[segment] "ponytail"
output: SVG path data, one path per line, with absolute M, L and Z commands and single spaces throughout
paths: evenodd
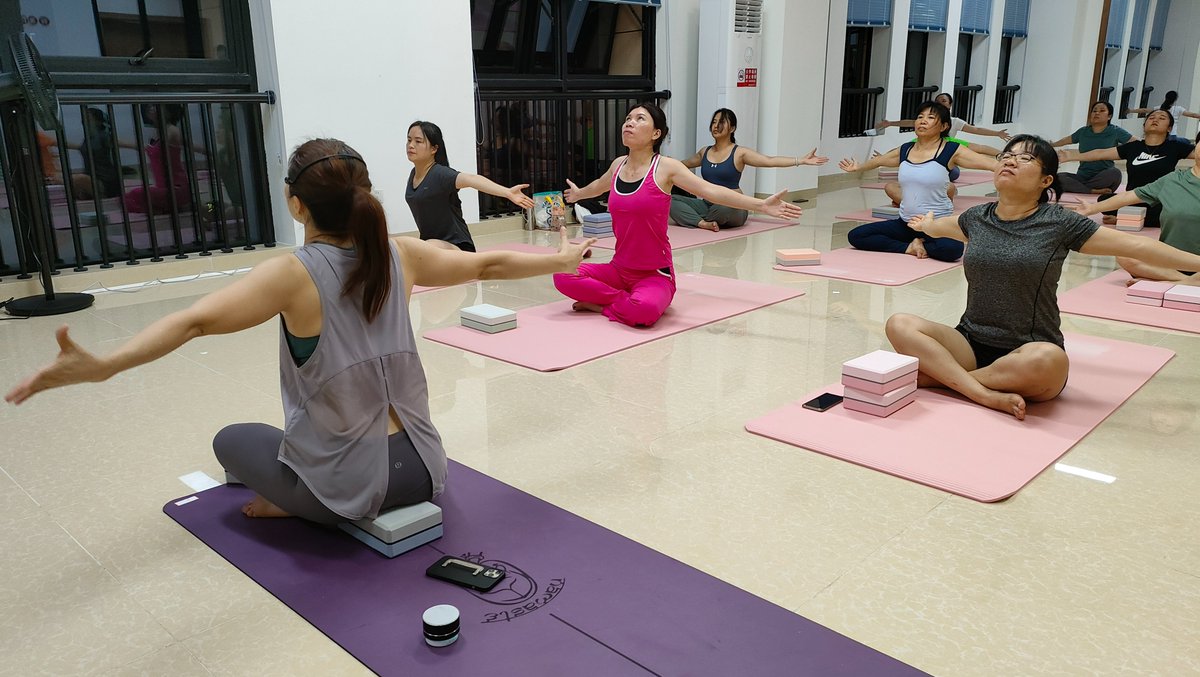
M 357 264 L 343 285 L 342 294 L 348 296 L 361 287 L 362 293 L 362 311 L 368 322 L 373 322 L 384 306 L 391 289 L 391 247 L 387 237 L 386 216 L 382 205 L 369 189 L 360 185 L 352 187 L 349 214 L 347 220 L 347 229 L 353 240 L 358 259 Z

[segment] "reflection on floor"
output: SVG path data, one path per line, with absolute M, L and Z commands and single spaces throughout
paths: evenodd
M 1049 469 L 1009 501 L 988 506 L 748 434 L 742 424 L 838 377 L 841 361 L 886 345 L 882 322 L 898 310 L 953 324 L 964 306 L 965 284 L 959 268 L 900 287 L 887 288 L 772 271 L 775 248 L 843 247 L 849 224 L 829 225 L 832 215 L 881 203 L 883 193 L 854 187 L 828 191 L 806 205 L 802 225 L 677 253 L 678 269 L 804 289 L 801 297 L 557 373 L 536 373 L 420 340 L 436 420 L 452 457 L 932 673 L 949 675 L 1088 674 L 1117 672 L 1179 675 L 1200 673 L 1200 555 L 1195 500 L 1200 474 L 1196 403 L 1200 336 L 1066 316 L 1064 329 L 1171 348 L 1179 356 L 1062 460 L 1072 466 L 1116 477 L 1112 484 Z M 163 502 L 188 491 L 177 477 L 196 470 L 220 477 L 209 441 L 223 425 L 243 420 L 281 424 L 276 367 L 277 329 L 273 323 L 239 335 L 200 339 L 160 361 L 103 384 L 47 393 L 22 408 L 0 406 L 0 609 L 0 674 L 364 674 L 366 669 L 160 513 Z M 102 352 L 166 313 L 229 281 L 213 278 L 127 293 L 101 293 L 93 309 L 65 318 L 78 341 Z M 470 285 L 421 294 L 411 303 L 418 331 L 456 323 L 459 307 L 484 302 L 518 309 L 559 298 L 548 279 Z M 64 318 L 0 322 L 0 384 L 5 388 L 56 352 L 51 332 Z M 1071 255 L 1061 285 L 1067 289 L 1113 270 L 1113 259 Z M 546 233 L 512 232 L 480 237 L 480 245 L 508 241 L 547 242 Z M 965 194 L 984 195 L 988 185 L 964 188 Z

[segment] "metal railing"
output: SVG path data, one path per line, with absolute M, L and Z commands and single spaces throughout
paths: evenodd
M 877 104 L 879 95 L 886 91 L 881 86 L 872 88 L 843 88 L 842 92 L 839 125 L 839 137 L 844 138 L 864 136 L 867 130 L 872 129 L 878 121 L 877 112 Z
M 907 87 L 903 89 L 900 118 L 906 120 L 911 120 L 915 118 L 920 105 L 926 101 L 933 99 L 939 89 L 936 85 L 927 85 L 929 86 L 911 88 Z M 911 131 L 913 127 L 902 127 L 900 131 Z
M 964 120 L 969 124 L 974 124 L 976 121 L 976 110 L 977 96 L 983 89 L 982 85 L 954 86 L 954 103 L 952 113 L 953 116 Z
M 477 163 L 481 174 L 502 185 L 530 184 L 530 192 L 564 190 L 568 178 L 581 185 L 603 174 L 614 159 L 626 152 L 621 140 L 620 128 L 629 109 L 638 103 L 648 101 L 658 103 L 671 97 L 668 91 L 638 92 L 549 93 L 545 92 L 496 91 L 480 92 L 477 104 Z M 517 214 L 520 209 L 507 200 L 480 193 L 480 218 Z
M 0 198 L 0 272 L 28 278 L 38 265 L 32 254 L 32 228 L 44 228 L 54 269 L 69 266 L 78 272 L 96 264 L 109 269 L 115 261 L 135 265 L 141 260 L 161 261 L 164 256 L 182 257 L 274 245 L 275 236 L 269 212 L 260 104 L 274 102 L 272 93 L 71 93 L 60 93 L 62 135 L 40 129 L 33 145 L 40 153 L 42 217 L 35 223 L 30 210 L 19 209 L 7 167 Z
M 1122 93 L 1121 104 L 1119 108 L 1121 118 L 1127 116 L 1130 102 L 1135 88 L 1131 86 L 1122 88 Z
M 1014 119 L 1016 104 L 1020 87 L 1019 85 L 1004 85 L 997 87 L 993 119 L 993 123 L 1011 123 Z
M 1116 88 L 1112 86 L 1105 86 L 1100 88 L 1098 95 L 1097 101 L 1103 101 L 1111 103 L 1112 94 Z
M 1151 95 L 1154 90 L 1154 86 L 1147 86 L 1142 89 L 1141 96 L 1139 102 L 1138 108 L 1149 108 L 1151 104 L 1149 104 Z

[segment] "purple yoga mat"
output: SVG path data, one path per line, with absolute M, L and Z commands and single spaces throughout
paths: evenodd
M 531 675 L 920 675 L 924 673 L 822 626 L 467 467 L 452 462 L 447 491 L 437 502 L 443 509 L 445 537 L 390 561 L 339 531 L 291 519 L 247 519 L 239 507 L 253 495 L 245 487 L 221 486 L 167 504 L 163 511 L 380 675 L 526 674 Z M 424 576 L 424 570 L 445 553 L 505 567 L 509 575 L 492 591 L 484 595 Z M 462 613 L 461 639 L 449 647 L 435 650 L 424 643 L 421 627 L 422 610 L 442 602 L 455 605 Z

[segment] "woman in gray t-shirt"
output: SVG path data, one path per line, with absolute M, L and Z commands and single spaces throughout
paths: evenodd
M 888 337 L 897 352 L 919 358 L 921 387 L 948 387 L 983 405 L 1024 418 L 1027 401 L 1053 400 L 1066 385 L 1069 363 L 1060 327 L 1056 293 L 1062 265 L 1068 250 L 1095 255 L 1126 256 L 1177 269 L 1198 269 L 1200 258 L 1156 241 L 1107 228 L 1049 201 L 1050 192 L 1059 193 L 1057 154 L 1046 140 L 1030 135 L 1016 135 L 1006 146 L 994 175 L 1000 201 L 971 208 L 962 214 L 934 219 L 933 213 L 911 219 L 909 226 L 933 237 L 950 237 L 970 244 L 962 262 L 968 283 L 967 308 L 956 328 L 907 314 L 894 314 L 885 324 Z M 1186 284 L 1200 284 L 1200 278 L 1192 277 Z
M 530 184 L 521 184 L 506 188 L 483 176 L 458 171 L 450 167 L 441 130 L 435 123 L 416 120 L 408 129 L 406 144 L 406 155 L 414 165 L 406 183 L 405 199 L 413 214 L 421 239 L 449 248 L 454 247 L 474 253 L 475 247 L 464 218 L 458 191 L 464 188 L 473 188 L 481 192 L 508 199 L 523 210 L 532 208 L 533 200 L 522 192 Z

